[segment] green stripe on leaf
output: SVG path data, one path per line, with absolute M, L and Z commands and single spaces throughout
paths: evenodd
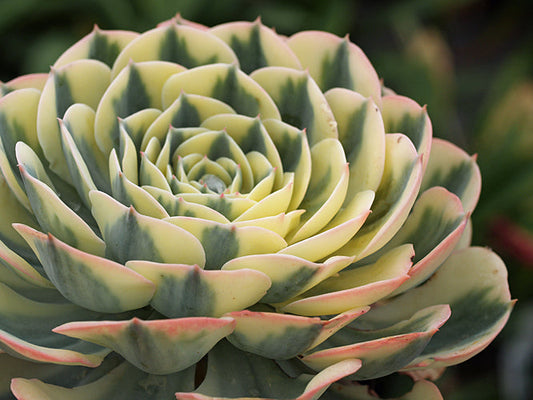
M 62 242 L 51 235 L 47 235 L 22 225 L 16 225 L 16 229 L 35 250 L 48 277 L 58 290 L 68 299 L 74 303 L 90 310 L 109 313 L 116 313 L 143 307 L 149 303 L 154 291 L 154 287 L 152 283 L 141 276 L 118 264 L 104 258 L 85 253 Z
M 92 342 L 112 349 L 121 355 L 138 368 L 149 373 L 160 374 L 167 374 L 184 370 L 197 362 L 220 340 L 233 331 L 234 321 L 229 318 L 186 318 L 142 321 L 136 317 L 128 321 L 74 322 L 65 324 L 54 329 L 54 332 Z
M 106 254 L 121 264 L 133 259 L 173 263 L 180 263 L 204 265 L 205 261 L 205 253 L 199 241 L 192 235 L 186 231 L 167 222 L 139 214 L 133 207 L 128 208 L 102 192 L 92 191 L 90 196 L 93 207 L 92 212 L 103 235 L 106 246 Z M 176 247 L 178 241 L 181 245 L 178 252 Z
M 42 229 L 46 232 L 51 233 L 66 243 L 83 251 L 97 255 L 103 255 L 105 246 L 103 241 L 98 237 L 84 220 L 71 209 L 45 184 L 32 176 L 25 171 L 24 167 L 20 166 L 20 171 L 24 181 L 25 186 L 34 214 Z
M 338 134 L 333 115 L 322 92 L 307 72 L 278 67 L 267 67 L 253 73 L 251 77 L 265 89 L 275 102 L 280 112 L 282 121 L 301 129 L 306 129 L 310 146 L 326 138 L 337 138 Z
M 230 311 L 241 310 L 254 304 L 263 297 L 271 283 L 269 278 L 260 272 L 250 270 L 228 271 L 210 271 L 202 270 L 197 266 L 170 264 L 160 264 L 142 261 L 130 261 L 125 265 L 151 280 L 156 286 L 156 291 L 151 303 L 154 308 L 169 318 L 201 316 L 219 317 Z

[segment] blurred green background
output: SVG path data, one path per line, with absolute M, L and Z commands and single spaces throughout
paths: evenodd
M 347 34 L 367 54 L 386 86 L 427 106 L 436 136 L 450 140 L 472 153 L 477 153 L 483 177 L 483 188 L 481 199 L 474 215 L 473 244 L 489 244 L 499 253 L 509 267 L 512 296 L 519 300 L 509 323 L 497 340 L 484 352 L 466 363 L 445 372 L 438 382 L 446 400 L 489 400 L 493 399 L 526 400 L 533 398 L 533 88 L 533 2 L 529 0 L 518 1 L 486 0 L 387 0 L 377 1 L 335 0 L 76 0 L 0 0 L 0 79 L 4 82 L 24 73 L 48 71 L 49 67 L 66 48 L 91 31 L 95 23 L 103 29 L 147 30 L 180 12 L 183 17 L 210 26 L 234 20 L 253 20 L 260 15 L 264 24 L 285 35 L 308 29 L 324 30 L 343 36 Z

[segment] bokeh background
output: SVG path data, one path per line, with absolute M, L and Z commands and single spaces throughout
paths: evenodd
M 437 380 L 446 400 L 533 400 L 533 24 L 533 0 L 390 0 L 372 1 L 350 0 L 19 0 L 0 0 L 0 80 L 5 82 L 24 73 L 48 71 L 49 67 L 66 48 L 91 31 L 94 23 L 103 29 L 147 30 L 180 12 L 183 17 L 210 26 L 234 20 L 253 20 L 260 15 L 264 24 L 285 35 L 306 29 L 324 30 L 343 36 L 347 34 L 367 54 L 385 85 L 428 106 L 435 136 L 447 139 L 466 149 L 471 154 L 477 153 L 483 177 L 483 192 L 474 216 L 473 243 L 492 246 L 502 257 L 509 268 L 512 295 L 518 302 L 507 326 L 494 343 L 484 352 L 460 366 L 448 370 Z M 386 383 L 380 390 L 386 395 L 389 386 L 402 385 L 402 379 Z

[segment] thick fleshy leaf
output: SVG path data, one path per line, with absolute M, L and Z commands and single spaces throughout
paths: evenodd
M 39 297 L 41 291 L 54 291 L 54 285 L 42 275 L 42 269 L 38 270 L 31 265 L 22 257 L 9 248 L 6 244 L 0 241 L 0 281 L 20 293 L 28 296 L 28 292 L 33 300 Z
M 383 172 L 385 160 L 385 130 L 380 112 L 373 100 L 365 98 L 357 92 L 341 88 L 336 88 L 328 91 L 325 96 L 331 108 L 338 126 L 339 137 L 346 155 L 346 159 L 350 166 L 350 180 L 347 197 L 351 199 L 356 192 L 369 189 L 375 191 L 379 186 Z
M 20 203 L 30 210 L 29 201 L 24 191 L 22 182 L 20 176 L 17 171 L 17 163 L 15 149 L 17 142 L 21 141 L 25 143 L 34 150 L 40 151 L 35 123 L 39 101 L 39 91 L 35 89 L 22 89 L 8 94 L 0 99 L 0 170 L 5 180 Z
M 442 186 L 459 197 L 463 205 L 465 212 L 472 212 L 478 201 L 481 189 L 481 177 L 479 168 L 476 162 L 476 156 L 470 156 L 464 151 L 451 143 L 441 139 L 434 138 L 431 145 L 431 155 L 428 166 L 422 182 L 421 190 L 425 190 L 433 186 Z
M 7 156 L 12 166 L 16 166 L 15 155 L 15 146 L 18 141 L 23 141 L 35 151 L 39 152 L 40 148 L 35 125 L 35 121 L 40 94 L 36 89 L 29 88 L 18 90 L 5 96 L 0 99 L 0 136 Z
M 374 196 L 374 192 L 370 191 L 357 193 L 348 209 L 341 211 L 334 220 L 319 233 L 304 240 L 292 244 L 278 253 L 284 254 L 290 254 L 314 261 L 322 259 L 340 248 L 344 245 L 354 236 L 364 223 L 370 213 L 370 209 Z
M 154 284 L 128 268 L 109 260 L 83 252 L 64 243 L 49 234 L 47 235 L 32 229 L 26 226 L 18 224 L 14 226 L 34 250 L 42 264 L 47 276 L 64 297 L 76 304 L 93 311 L 116 313 L 143 307 L 149 303 L 154 291 Z
M 304 198 L 309 182 L 311 175 L 311 154 L 308 141 L 306 137 L 305 132 L 281 121 L 274 119 L 269 119 L 262 121 L 269 134 L 273 141 L 280 156 L 284 172 L 294 172 L 294 185 L 292 198 L 288 210 L 295 210 Z
M 54 68 L 59 68 L 74 61 L 84 59 L 94 59 L 102 62 L 106 64 L 111 68 L 116 58 L 126 45 L 135 38 L 139 36 L 139 33 L 128 31 L 102 30 L 95 26 L 92 32 L 72 46 L 61 55 L 54 64 Z
M 25 184 L 27 194 L 36 218 L 43 230 L 52 234 L 64 242 L 81 250 L 96 255 L 103 255 L 105 246 L 103 241 L 97 236 L 87 224 L 56 195 L 52 189 L 42 182 L 27 173 L 24 167 L 20 166 L 19 168 Z
M 94 183 L 99 190 L 110 192 L 110 188 L 107 157 L 98 149 L 94 135 L 94 127 L 95 111 L 90 107 L 84 104 L 76 103 L 68 108 L 62 120 L 64 127 L 68 132 L 72 138 L 79 153 L 88 170 Z M 77 181 L 72 183 L 78 184 Z
M 452 311 L 451 318 L 434 337 L 421 355 L 409 366 L 415 368 L 435 368 L 459 363 L 473 356 L 486 347 L 502 328 L 509 316 L 513 303 L 511 299 L 506 278 L 507 272 L 501 259 L 487 248 L 470 247 L 453 253 L 433 276 L 427 282 L 384 303 L 356 321 L 355 325 L 365 329 L 387 326 L 400 320 L 408 318 L 419 309 L 437 304 L 449 304 Z
M 328 279 L 309 291 L 282 306 L 282 311 L 303 315 L 329 315 L 346 311 L 354 307 L 370 305 L 386 296 L 396 289 L 409 278 L 408 272 L 412 264 L 411 259 L 415 254 L 411 245 L 405 245 L 394 249 L 384 255 L 374 264 L 348 271 L 342 272 L 335 276 Z
M 234 113 L 234 110 L 228 105 L 221 101 L 212 98 L 183 92 L 179 96 L 172 104 L 168 105 L 165 110 L 150 126 L 146 131 L 143 137 L 141 145 L 141 149 L 145 148 L 151 138 L 155 137 L 162 141 L 164 137 L 169 132 L 169 126 L 176 128 L 182 128 L 199 127 L 203 121 L 214 115 Z M 171 151 L 170 149 L 170 155 L 174 154 L 175 147 L 180 143 L 177 143 Z M 176 137 L 173 141 L 183 141 L 182 137 Z
M 230 158 L 239 164 L 242 172 L 243 186 L 242 191 L 246 194 L 253 186 L 253 174 L 249 163 L 243 151 L 231 136 L 224 131 L 220 131 L 207 131 L 194 136 L 186 140 L 178 146 L 175 152 L 176 156 L 186 157 L 188 155 L 198 154 L 206 157 L 211 160 L 216 160 L 222 157 Z
M 301 359 L 305 364 L 316 370 L 321 370 L 342 360 L 356 358 L 361 359 L 362 367 L 352 378 L 359 380 L 372 379 L 388 375 L 404 367 L 419 355 L 432 337 L 450 316 L 450 308 L 446 304 L 427 308 L 418 312 L 408 320 L 400 322 L 393 326 L 375 331 L 369 331 L 355 330 L 349 327 L 342 330 L 327 341 L 328 348 L 307 355 Z
M 138 368 L 146 372 L 157 374 L 168 374 L 184 370 L 200 360 L 217 342 L 232 332 L 235 325 L 234 319 L 229 318 L 186 318 L 144 321 L 137 318 L 127 321 L 77 322 L 68 323 L 55 328 L 54 332 L 92 342 L 112 349 L 121 355 Z
M 235 331 L 226 338 L 235 346 L 241 349 L 270 359 L 283 360 L 292 358 L 303 353 L 329 337 L 369 309 L 367 308 L 360 308 L 340 315 L 328 321 L 317 318 L 310 318 L 284 314 L 260 312 L 242 311 L 229 313 L 225 315 L 232 318 L 236 321 Z
M 167 26 L 159 27 L 145 33 L 134 40 L 121 52 L 113 67 L 113 76 L 117 76 L 120 71 L 132 60 L 135 62 L 160 60 L 181 65 L 186 68 L 191 68 L 206 64 L 238 62 L 232 50 L 221 40 L 215 36 L 203 31 L 182 25 L 173 24 Z
M 171 189 L 167 179 L 163 173 L 155 164 L 151 162 L 145 154 L 141 152 L 141 162 L 139 170 L 139 184 L 145 186 L 154 186 L 164 190 L 171 194 Z
M 223 224 L 207 220 L 189 217 L 172 217 L 165 220 L 194 235 L 202 244 L 206 255 L 205 269 L 219 269 L 225 263 L 231 259 L 248 255 L 257 254 L 274 253 L 286 247 L 286 243 L 282 237 L 271 231 L 260 227 L 248 226 L 238 227 L 232 224 Z
M 102 314 L 91 312 L 69 303 L 60 303 L 56 301 L 52 303 L 35 301 L 26 298 L 0 283 L 0 347 L 3 351 L 20 358 L 49 363 L 69 365 L 83 365 L 93 367 L 98 366 L 109 351 L 98 346 L 80 341 L 67 338 L 54 334 L 51 330 L 56 326 L 76 318 L 80 320 L 101 318 Z
M 225 103 L 234 109 L 237 113 L 251 117 L 259 115 L 264 119 L 271 118 L 280 119 L 280 114 L 275 104 L 262 87 L 241 71 L 235 65 L 219 64 L 214 64 L 195 68 L 173 76 L 168 80 L 163 89 L 162 95 L 164 107 L 168 107 L 183 92 L 190 94 L 196 94 L 214 98 Z
M 185 201 L 209 207 L 221 214 L 231 222 L 258 202 L 256 202 L 240 195 L 228 195 L 220 194 L 188 193 L 181 193 L 177 196 L 185 200 Z
M 228 44 L 236 54 L 240 64 L 240 68 L 248 74 L 257 69 L 268 66 L 282 66 L 295 69 L 301 69 L 300 62 L 283 39 L 272 30 L 262 25 L 259 19 L 254 22 L 233 22 L 220 25 L 211 28 L 209 32 L 218 37 Z
M 11 249 L 15 251 L 20 255 L 30 260 L 34 259 L 32 251 L 27 244 L 12 227 L 12 223 L 22 223 L 36 228 L 39 226 L 32 213 L 21 204 L 12 192 L 1 173 L 0 176 L 0 204 L 3 204 L 0 208 L 0 221 L 3 221 L 0 225 L 0 240 L 4 243 Z
M 265 273 L 270 279 L 273 284 L 261 302 L 274 303 L 280 303 L 294 297 L 299 294 L 305 291 L 338 272 L 350 264 L 353 258 L 345 257 L 334 257 L 327 260 L 323 263 L 314 263 L 302 258 L 290 255 L 276 254 L 265 254 L 263 255 L 252 255 L 232 259 L 222 266 L 222 270 L 247 269 L 252 269 Z
M 141 110 L 149 108 L 161 109 L 161 91 L 164 84 L 170 76 L 184 70 L 181 66 L 167 62 L 157 61 L 148 61 L 137 63 L 129 63 L 111 83 L 101 98 L 96 109 L 95 130 L 96 140 L 100 150 L 107 154 L 114 148 L 119 149 L 120 134 L 117 117 L 125 118 Z
M 156 285 L 156 291 L 150 304 L 158 311 L 171 318 L 204 316 L 219 317 L 228 312 L 232 311 L 241 310 L 254 304 L 263 297 L 271 284 L 270 280 L 265 274 L 252 270 L 224 271 L 211 271 L 203 270 L 196 266 L 172 264 L 161 264 L 144 261 L 129 261 L 126 266 L 146 277 Z
M 199 204 L 185 201 L 182 197 L 173 194 L 161 189 L 150 186 L 145 186 L 142 188 L 152 195 L 165 209 L 170 216 L 189 216 L 213 221 L 221 223 L 229 223 L 229 220 L 217 211 L 209 207 Z
M 87 380 L 89 383 L 72 388 L 63 387 L 45 383 L 39 380 L 18 378 L 12 381 L 11 389 L 19 400 L 69 400 L 75 398 L 79 400 L 105 400 L 109 399 L 120 400 L 142 399 L 159 400 L 171 399 L 176 391 L 189 391 L 194 389 L 194 367 L 173 374 L 165 375 L 152 375 L 140 370 L 127 362 L 123 362 L 95 381 Z M 65 382 L 59 383 L 66 386 Z
M 60 120 L 61 142 L 68 169 L 70 173 L 71 180 L 81 199 L 83 200 L 86 207 L 90 207 L 90 202 L 87 194 L 92 190 L 96 190 L 97 188 L 91 176 L 89 169 L 77 147 L 75 142 L 68 129 L 62 121 Z
M 381 85 L 375 70 L 366 56 L 360 48 L 354 44 L 346 37 L 344 39 L 329 33 L 313 31 L 298 32 L 289 38 L 287 43 L 298 57 L 304 67 L 308 69 L 310 74 L 324 92 L 332 88 L 339 87 L 356 91 L 366 97 L 371 97 L 379 107 L 381 103 Z
M 276 188 L 281 185 L 283 168 L 280 157 L 276 147 L 264 125 L 259 117 L 253 118 L 240 115 L 228 115 L 221 114 L 212 117 L 204 121 L 201 126 L 213 130 L 225 130 L 236 142 L 245 154 L 255 151 L 260 153 L 266 157 L 272 167 L 276 169 Z
M 292 196 L 294 184 L 294 173 L 288 173 L 284 175 L 284 186 L 278 190 L 273 192 L 260 200 L 234 220 L 236 222 L 267 217 L 273 215 L 277 215 L 286 212 L 290 203 Z
M 147 192 L 142 188 L 130 181 L 120 169 L 120 164 L 116 155 L 115 149 L 113 149 L 110 155 L 110 175 L 113 197 L 127 207 L 133 206 L 140 214 L 159 219 L 168 217 L 169 216 L 164 207 L 160 204 Z
M 277 215 L 243 221 L 233 222 L 237 227 L 246 226 L 255 226 L 271 230 L 282 237 L 286 236 L 288 232 L 295 228 L 298 224 L 300 217 L 304 210 L 297 210 L 287 213 L 281 213 Z
M 460 200 L 452 193 L 441 187 L 432 187 L 423 193 L 416 201 L 412 211 L 405 223 L 392 240 L 378 251 L 355 264 L 367 264 L 377 259 L 383 254 L 395 247 L 407 243 L 413 244 L 415 251 L 414 264 L 409 273 L 410 279 L 394 292 L 393 295 L 403 292 L 421 283 L 434 273 L 437 268 L 443 263 L 455 248 L 463 233 L 468 219 L 463 210 Z
M 307 72 L 281 67 L 265 67 L 249 75 L 265 89 L 277 105 L 283 121 L 300 129 L 305 129 L 311 146 L 327 138 L 337 138 L 338 134 L 334 116 L 321 90 Z
M 418 154 L 422 156 L 423 168 L 424 171 L 428 162 L 432 139 L 432 125 L 427 113 L 426 107 L 421 107 L 414 101 L 406 97 L 393 95 L 383 97 L 382 108 L 383 120 L 386 133 L 401 133 L 407 136 L 412 142 L 417 150 Z
M 324 395 L 324 400 L 378 400 L 381 398 L 368 386 L 361 385 L 355 382 L 344 384 L 339 383 L 332 385 L 331 390 Z M 429 381 L 424 380 L 420 380 L 415 382 L 411 390 L 407 393 L 398 398 L 389 400 L 443 400 L 443 397 L 435 384 Z
M 45 84 L 49 74 L 43 73 L 33 73 L 31 74 L 23 75 L 15 78 L 7 82 L 0 82 L 0 97 L 5 95 L 13 91 L 21 89 L 29 88 L 33 88 L 41 91 Z
M 183 229 L 164 221 L 139 214 L 133 207 L 128 208 L 104 193 L 96 191 L 91 191 L 90 198 L 93 206 L 92 211 L 103 235 L 106 246 L 106 253 L 113 259 L 122 264 L 129 260 L 136 259 L 159 262 L 197 264 L 203 266 L 205 262 L 205 254 L 200 242 L 192 235 Z M 180 243 L 179 252 L 176 247 L 176 243 Z
M 354 373 L 361 365 L 360 360 L 350 360 L 339 363 L 323 371 L 310 380 L 306 377 L 296 378 L 289 378 L 277 365 L 274 361 L 248 353 L 239 351 L 225 341 L 221 341 L 209 354 L 206 379 L 193 393 L 176 393 L 176 400 L 220 400 L 224 399 L 247 400 L 263 400 L 279 398 L 299 400 L 317 400 L 332 383 Z M 234 379 L 237 370 L 239 374 L 239 379 Z
M 349 180 L 349 167 L 346 162 L 341 143 L 335 139 L 325 139 L 311 148 L 312 165 L 311 178 L 306 194 L 299 208 L 305 209 L 306 213 L 302 217 L 301 226 L 287 240 L 292 243 L 302 240 L 315 234 L 327 225 L 339 210 L 344 202 Z M 329 154 L 329 157 L 324 157 L 323 154 Z
M 40 97 L 37 119 L 37 131 L 40 144 L 49 163 L 51 169 L 59 175 L 65 177 L 70 177 L 66 161 L 62 150 L 60 129 L 57 118 L 63 118 L 68 108 L 75 103 L 83 103 L 96 110 L 101 98 L 110 83 L 110 69 L 104 63 L 94 60 L 78 60 L 59 68 L 53 68 Z
M 410 140 L 402 134 L 386 134 L 386 155 L 384 173 L 379 187 L 376 193 L 376 199 L 373 204 L 372 211 L 365 224 L 352 240 L 339 250 L 338 254 L 362 258 L 380 248 L 393 237 L 405 221 L 417 196 L 422 178 L 422 159 L 417 155 L 416 150 Z

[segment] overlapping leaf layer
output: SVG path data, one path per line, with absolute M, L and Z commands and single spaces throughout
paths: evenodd
M 432 127 L 425 108 L 400 95 L 383 95 L 379 78 L 363 52 L 347 39 L 322 32 L 304 32 L 285 38 L 259 23 L 236 22 L 208 29 L 177 17 L 146 33 L 96 30 L 66 51 L 47 74 L 28 75 L 3 84 L 0 107 L 0 342 L 3 383 L 3 398 L 34 399 L 305 399 L 373 399 L 377 396 L 356 381 L 379 378 L 400 370 L 421 377 L 469 358 L 487 346 L 504 325 L 512 307 L 504 263 L 488 249 L 469 247 L 469 218 L 480 193 L 480 175 L 475 159 L 448 142 L 432 138 Z M 422 400 L 442 398 L 433 383 L 421 380 L 402 399 Z

